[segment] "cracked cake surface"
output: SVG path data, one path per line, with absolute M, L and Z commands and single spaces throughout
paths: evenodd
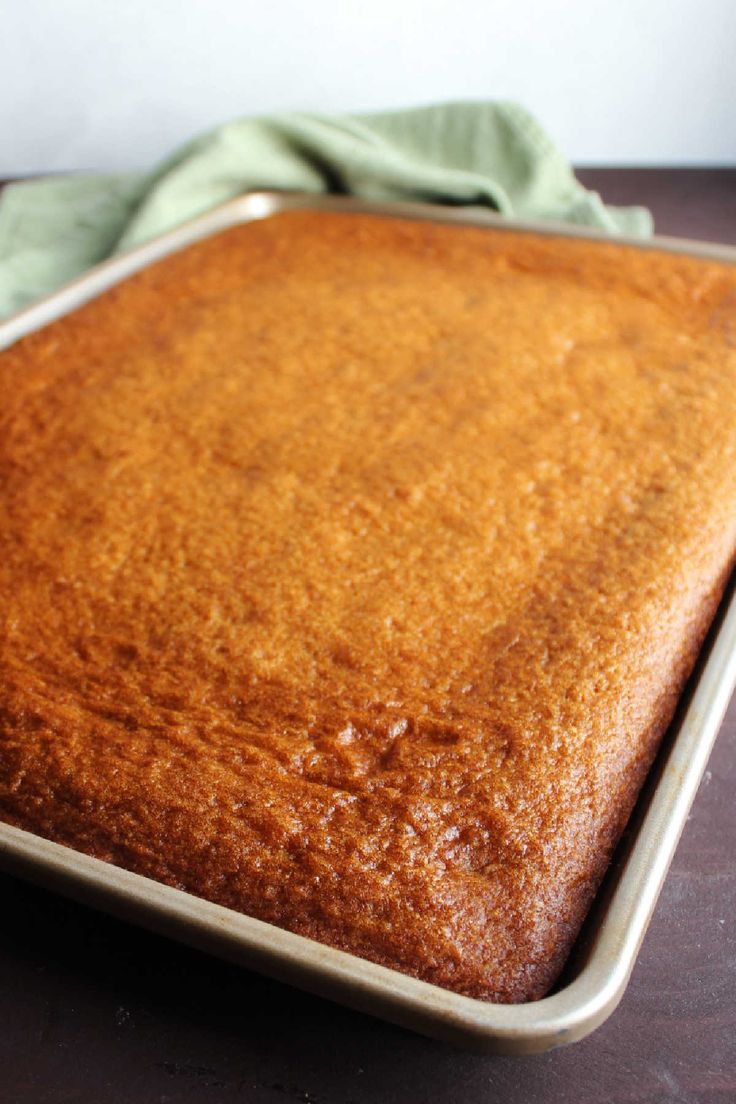
M 225 231 L 153 265 L 0 355 L 0 818 L 50 839 L 294 931 L 473 997 L 510 1002 L 539 998 L 552 986 L 569 952 L 716 610 L 736 548 L 736 271 L 725 265 L 598 242 L 343 213 L 294 211 Z

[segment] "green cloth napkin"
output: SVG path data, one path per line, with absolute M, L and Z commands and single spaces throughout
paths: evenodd
M 111 254 L 131 248 L 245 191 L 263 189 L 352 194 L 375 200 L 414 200 L 453 205 L 481 205 L 509 216 L 560 221 L 598 227 L 608 232 L 647 236 L 652 230 L 651 216 L 644 208 L 611 208 L 577 182 L 570 167 L 535 120 L 519 104 L 499 103 L 454 103 L 404 111 L 345 117 L 293 114 L 237 120 L 193 140 L 148 174 L 75 175 L 9 185 L 0 199 L 0 317 L 11 313 L 50 291 Z

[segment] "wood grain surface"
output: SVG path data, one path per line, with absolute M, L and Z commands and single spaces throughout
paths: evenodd
M 471 1056 L 211 959 L 6 877 L 0 879 L 0 1104 L 190 1104 L 242 1101 L 314 1104 L 422 1104 L 553 1101 L 557 1104 L 702 1104 L 736 1102 L 736 701 L 727 716 L 622 1005 L 605 1025 L 578 1045 L 529 1059 Z M 578 175 L 611 202 L 649 204 L 660 232 L 736 243 L 736 170 L 584 170 Z

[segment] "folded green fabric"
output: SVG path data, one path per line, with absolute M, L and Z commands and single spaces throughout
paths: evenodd
M 294 114 L 234 121 L 190 142 L 150 173 L 122 175 L 75 175 L 7 186 L 0 201 L 0 316 L 13 313 L 111 254 L 133 247 L 216 205 L 249 190 L 264 189 L 352 194 L 375 200 L 415 200 L 454 205 L 481 205 L 509 216 L 560 221 L 597 227 L 609 232 L 647 236 L 652 230 L 651 216 L 644 208 L 611 208 L 577 182 L 570 167 L 535 120 L 518 104 L 504 103 L 458 103 L 350 118 Z

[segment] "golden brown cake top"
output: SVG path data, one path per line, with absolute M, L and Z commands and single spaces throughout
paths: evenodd
M 504 1001 L 538 997 L 553 982 L 576 934 L 714 612 L 736 545 L 736 273 L 727 266 L 605 244 L 358 215 L 293 212 L 227 231 L 160 262 L 0 355 L 0 617 L 0 814 L 14 823 L 200 895 L 463 992 Z

